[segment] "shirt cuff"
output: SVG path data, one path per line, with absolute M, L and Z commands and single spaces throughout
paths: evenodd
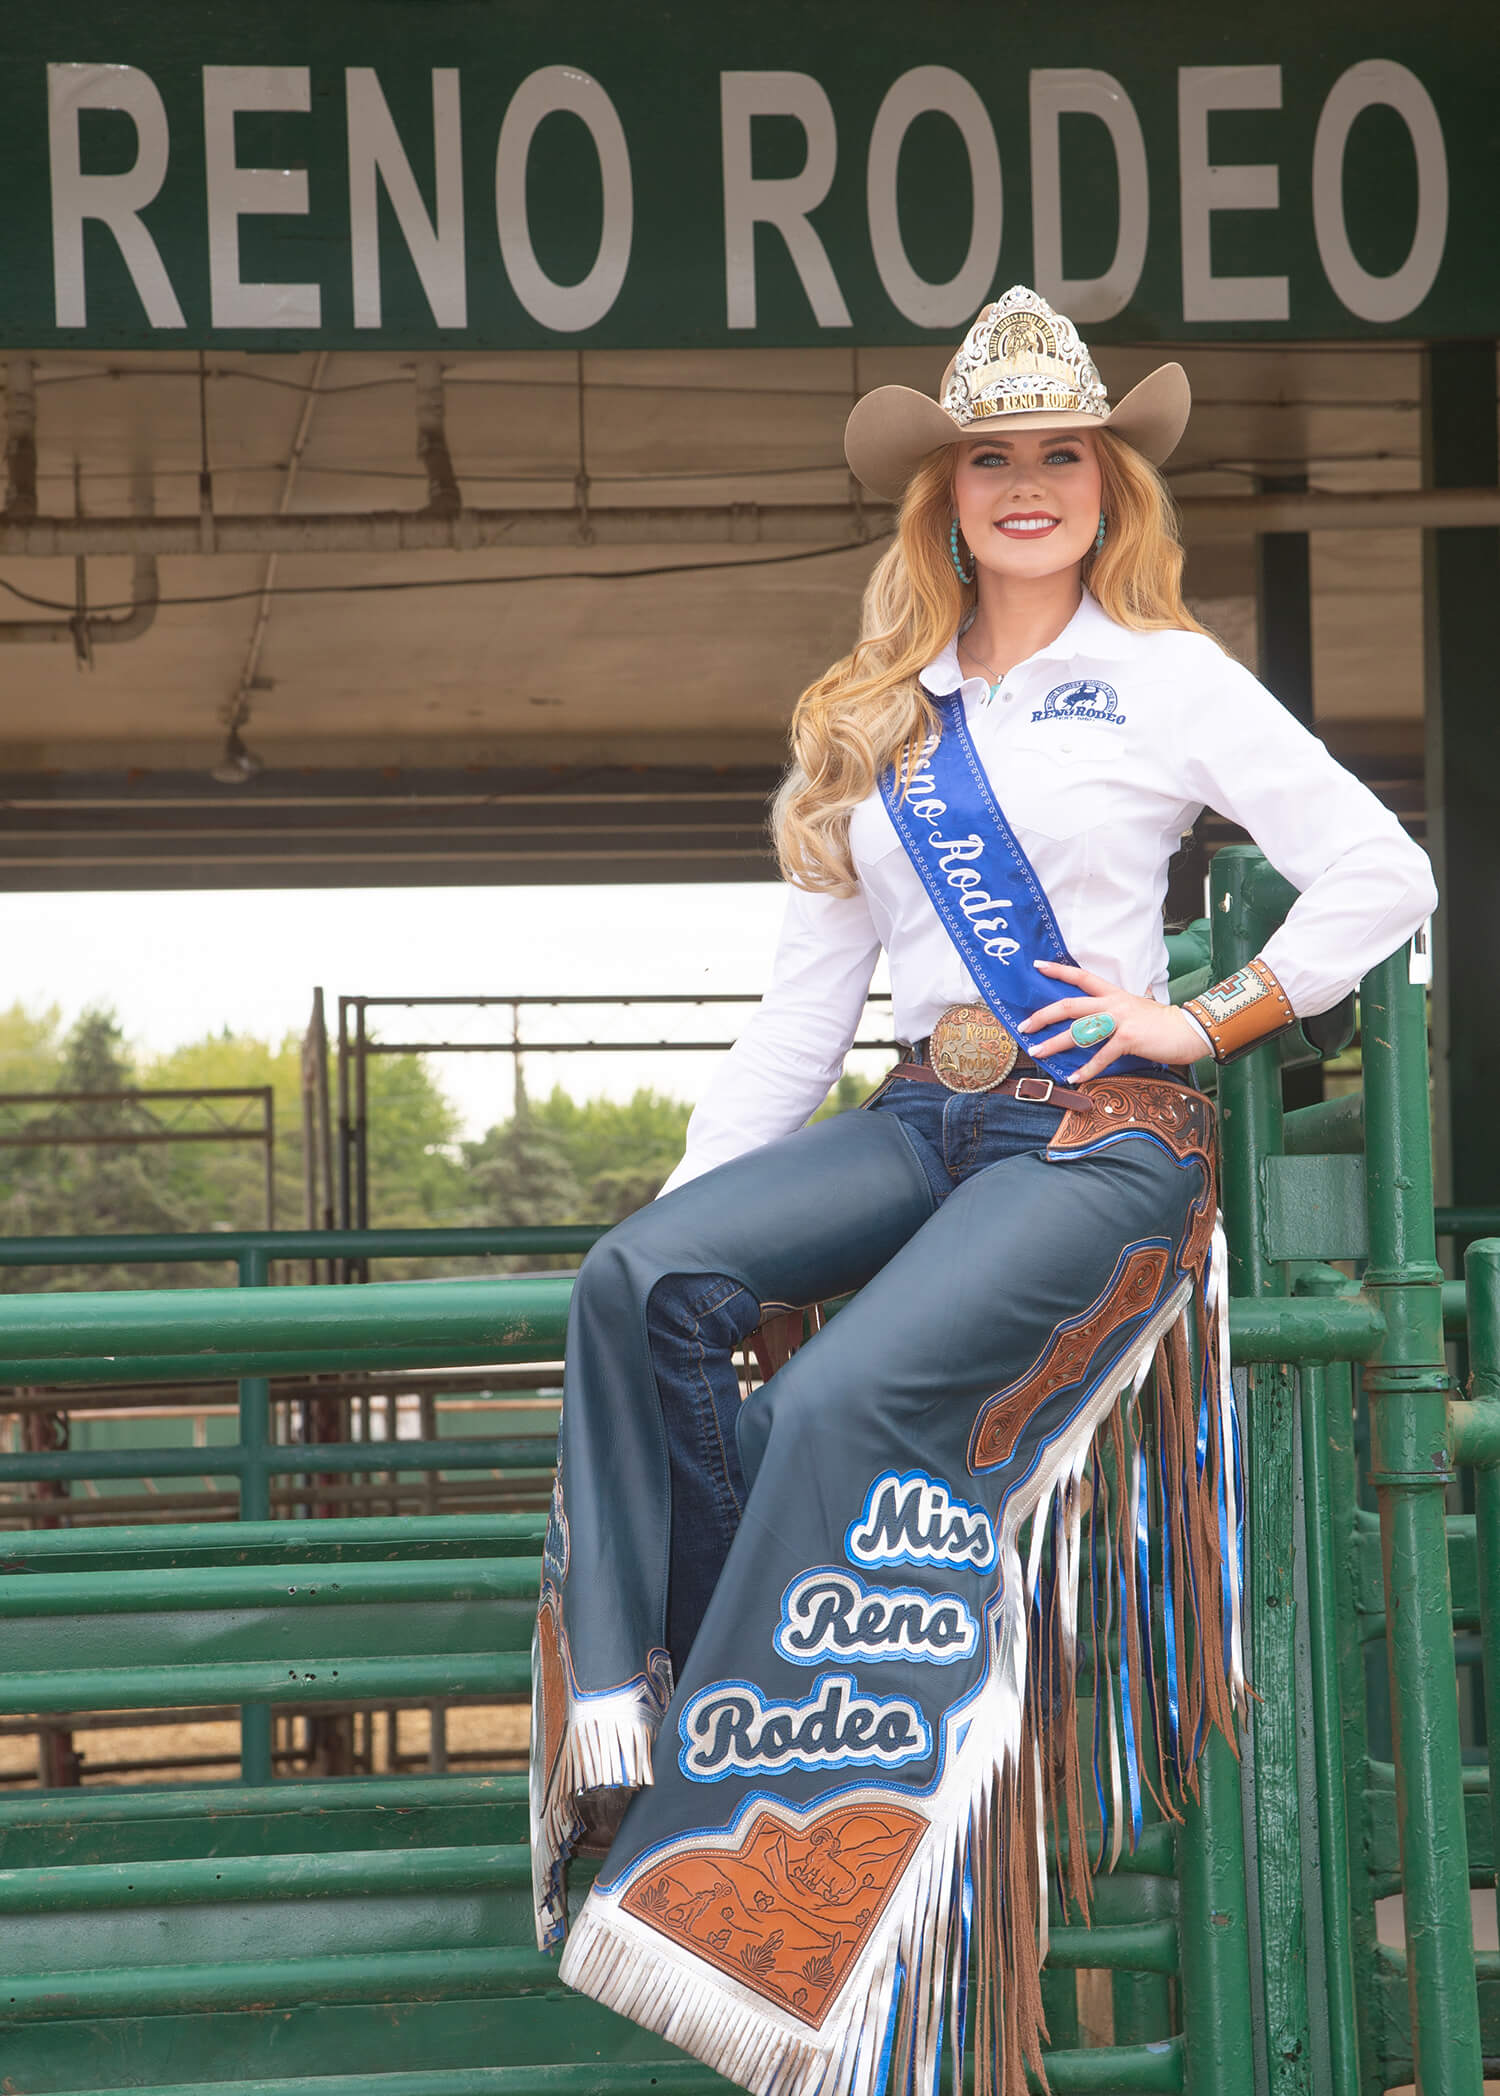
M 1202 1042 L 1204 1056 L 1209 1057 L 1213 1055 L 1213 1044 L 1205 1028 L 1184 1004 L 1177 1008 L 1192 1026 Z

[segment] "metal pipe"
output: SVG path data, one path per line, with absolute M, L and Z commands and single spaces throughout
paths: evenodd
M 298 1671 L 278 1659 L 250 1659 L 137 1666 L 10 1670 L 0 1676 L 0 1711 L 22 1715 L 58 1712 L 79 1706 L 124 1712 L 169 1702 L 186 1708 L 232 1702 L 254 1709 L 264 1718 L 268 1738 L 273 1704 L 394 1697 L 423 1701 L 455 1693 L 486 1695 L 528 1693 L 532 1682 L 529 1651 L 389 1654 L 378 1657 L 319 1657 Z M 242 1768 L 248 1766 L 242 1719 Z M 255 1787 L 265 1788 L 268 1771 Z
M 9 357 L 6 367 L 6 477 L 5 518 L 27 524 L 37 515 L 36 403 L 34 364 L 31 356 L 20 354 Z
M 440 357 L 426 356 L 417 359 L 415 374 L 417 413 L 418 455 L 428 478 L 428 511 L 436 516 L 455 517 L 463 510 L 462 495 L 453 466 L 446 435 L 443 369 Z
M 1363 1095 L 1357 1091 L 1341 1096 L 1327 1099 L 1291 1111 L 1284 1117 L 1284 1149 L 1288 1155 L 1362 1154 L 1365 1148 Z
M 23 1482 L 66 1477 L 98 1478 L 239 1476 L 245 1468 L 245 1453 L 238 1448 L 192 1449 L 170 1448 L 152 1449 L 64 1450 L 0 1456 L 0 1480 Z M 473 1469 L 551 1472 L 556 1456 L 556 1436 L 495 1438 L 471 1437 L 400 1443 L 402 1469 L 412 1471 Z M 298 1475 L 335 1471 L 373 1474 L 387 1469 L 391 1460 L 380 1444 L 366 1440 L 340 1443 L 284 1444 L 268 1449 L 263 1460 L 268 1473 Z
M 606 1232 L 603 1224 L 541 1226 L 401 1227 L 362 1232 L 350 1230 L 262 1230 L 189 1233 L 133 1233 L 0 1239 L 0 1266 L 237 1262 L 247 1251 L 262 1250 L 270 1261 L 297 1260 L 315 1256 L 356 1254 L 363 1258 L 472 1256 L 585 1252 Z
M 1484 1698 L 1492 1839 L 1495 1854 L 1500 1856 L 1500 1655 L 1496 1655 L 1500 1632 L 1500 1240 L 1490 1239 L 1470 1244 L 1464 1259 L 1472 1309 L 1469 1332 L 1470 1386 L 1472 1405 L 1450 1407 L 1450 1419 L 1486 1417 L 1490 1429 L 1487 1456 L 1462 1451 L 1463 1436 L 1453 1431 L 1454 1460 L 1479 1463 L 1475 1481 L 1475 1530 L 1483 1667 Z M 1496 1881 L 1497 1914 L 1500 1910 L 1500 1878 Z
M 1295 1681 L 1294 1508 L 1292 1445 L 1294 1414 L 1291 1375 L 1284 1365 L 1301 1351 L 1293 1347 L 1251 1370 L 1246 1382 L 1245 1435 L 1247 1477 L 1246 1666 L 1260 1693 L 1250 1724 L 1255 1875 L 1258 1894 L 1255 1951 L 1261 2002 L 1258 2033 L 1268 2062 L 1309 2058 L 1311 2034 L 1307 1979 L 1301 1958 L 1286 1956 L 1287 1944 L 1302 1944 L 1305 1934 Z M 1219 1131 L 1231 1277 L 1239 1294 L 1260 1302 L 1287 1297 L 1284 1267 L 1265 1256 L 1263 1160 L 1283 1151 L 1280 1058 L 1272 1042 L 1218 1072 Z M 1265 879 L 1265 861 L 1252 846 L 1228 846 L 1216 855 L 1210 875 L 1215 978 L 1228 977 L 1258 953 L 1285 910 L 1284 883 Z
M 133 559 L 132 606 L 119 615 L 89 614 L 53 619 L 0 619 L 0 645 L 50 644 L 81 648 L 85 656 L 89 648 L 135 641 L 152 628 L 157 614 L 160 596 L 156 556 L 137 553 Z
M 500 1603 L 521 1602 L 534 1612 L 540 1557 L 496 1554 L 380 1562 L 330 1558 L 299 1563 L 291 1580 L 283 1563 L 150 1566 L 137 1570 L 113 1568 L 102 1579 L 86 1566 L 54 1571 L 35 1569 L 25 1578 L 6 1580 L 0 1611 L 9 1623 L 41 1618 L 269 1609 L 298 1610 L 463 1602 Z M 81 1590 L 80 1577 L 91 1583 Z
M 1379 1503 L 1398 1827 L 1405 1899 L 1406 1961 L 1415 2084 L 1427 2096 L 1467 2096 L 1482 2083 L 1482 2062 L 1470 1908 L 1445 1502 L 1452 1473 L 1448 1448 L 1448 1377 L 1443 1348 L 1442 1270 L 1436 1264 L 1424 989 L 1411 980 L 1405 948 L 1374 968 L 1361 986 L 1370 1260 L 1364 1287 L 1384 1312 L 1382 1343 L 1363 1374 L 1371 1421 L 1371 1472 Z
M 388 553 L 495 548 L 668 545 L 865 543 L 887 536 L 895 529 L 895 506 L 868 502 L 857 512 L 845 503 L 590 506 L 587 542 L 581 537 L 579 511 L 573 503 L 539 508 L 469 508 L 214 516 L 211 544 L 206 545 L 200 515 L 148 517 L 7 517 L 0 520 L 0 557 L 54 557 L 79 554 L 231 554 Z M 1188 532 L 1195 537 L 1273 531 L 1480 527 L 1500 524 L 1500 489 L 1380 490 L 1356 495 L 1299 494 L 1185 498 L 1178 505 Z
M 1299 1384 L 1312 1731 L 1318 1795 L 1318 1857 L 1328 2014 L 1331 2096 L 1361 2096 L 1347 1813 L 1347 1777 L 1342 1730 L 1334 1503 L 1329 1444 L 1335 1430 L 1328 1408 L 1334 1390 L 1348 1406 L 1348 1374 L 1333 1375 L 1323 1365 L 1304 1364 Z M 1334 1271 L 1315 1276 L 1311 1284 L 1321 1295 L 1353 1286 Z M 1347 1435 L 1350 1422 L 1345 1414 L 1338 1426 Z

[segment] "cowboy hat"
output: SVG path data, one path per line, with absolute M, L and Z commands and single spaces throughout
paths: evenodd
M 1162 464 L 1180 441 L 1191 405 L 1186 373 L 1175 361 L 1160 365 L 1111 408 L 1102 379 L 1071 321 L 1030 288 L 1017 284 L 981 311 L 943 375 L 937 400 L 904 385 L 884 385 L 861 397 L 851 412 L 845 429 L 845 455 L 858 480 L 879 497 L 898 501 L 916 465 L 933 449 L 985 431 L 997 422 L 1040 430 L 1108 427 L 1155 465 Z

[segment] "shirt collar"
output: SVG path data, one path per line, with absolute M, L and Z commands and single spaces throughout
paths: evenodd
M 1078 609 L 1054 641 L 1013 667 L 1011 674 L 1031 664 L 1049 661 L 1071 661 L 1079 658 L 1117 660 L 1131 651 L 1138 635 L 1112 619 L 1088 590 L 1084 590 Z M 941 653 L 919 673 L 919 680 L 932 697 L 945 697 L 960 689 L 967 680 L 958 660 L 956 633 Z

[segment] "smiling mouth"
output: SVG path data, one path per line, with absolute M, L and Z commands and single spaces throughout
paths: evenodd
M 1060 519 L 1044 516 L 1025 518 L 1008 518 L 999 521 L 996 528 L 1006 535 L 1015 536 L 1045 536 L 1057 527 Z

